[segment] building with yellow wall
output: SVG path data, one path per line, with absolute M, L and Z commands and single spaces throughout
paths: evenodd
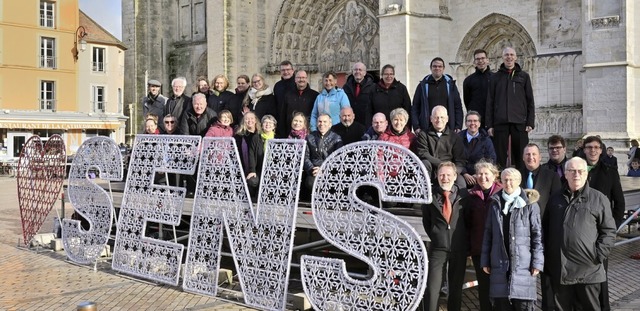
M 124 45 L 80 11 L 77 0 L 50 0 L 0 1 L 0 142 L 2 146 L 0 157 L 18 157 L 22 144 L 33 135 L 48 137 L 54 134 L 61 134 L 66 143 L 68 153 L 74 153 L 85 138 L 97 135 L 109 136 L 119 142 L 124 142 L 125 124 L 126 118 L 122 111 L 122 100 L 124 53 Z

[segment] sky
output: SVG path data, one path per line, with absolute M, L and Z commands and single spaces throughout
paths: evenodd
M 95 21 L 117 38 L 122 40 L 122 25 L 121 0 L 79 0 L 80 9 Z

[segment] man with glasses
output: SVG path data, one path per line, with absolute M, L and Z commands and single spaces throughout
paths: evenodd
M 311 88 L 308 81 L 308 74 L 303 70 L 296 71 L 295 80 L 295 88 L 288 91 L 284 96 L 284 100 L 278 122 L 278 137 L 287 137 L 291 131 L 291 125 L 294 113 L 299 112 L 303 113 L 309 121 L 314 103 L 319 93 Z
M 485 129 L 480 127 L 481 121 L 481 116 L 477 111 L 471 110 L 466 114 L 465 121 L 466 129 L 460 132 L 459 135 L 462 139 L 465 150 L 465 155 L 467 160 L 465 170 L 462 175 L 464 178 L 468 186 L 476 185 L 475 172 L 475 164 L 483 159 L 494 164 L 496 160 L 496 156 L 493 144 Z
M 604 144 L 599 136 L 590 136 L 584 139 L 584 149 L 588 166 L 588 182 L 590 187 L 599 191 L 605 195 L 609 201 L 612 215 L 617 229 L 622 224 L 625 211 L 625 200 L 622 189 L 619 175 L 617 170 L 606 165 L 601 159 Z M 606 280 L 601 284 L 600 301 L 602 310 L 610 310 L 608 290 L 608 284 Z M 607 263 L 605 260 L 604 265 L 606 271 Z
M 430 64 L 431 74 L 426 76 L 418 85 L 414 93 L 411 111 L 411 120 L 414 131 L 418 134 L 421 131 L 427 131 L 430 126 L 430 112 L 437 106 L 442 106 L 446 108 L 449 119 L 448 128 L 457 133 L 462 129 L 463 113 L 462 104 L 458 90 L 454 80 L 450 75 L 444 74 L 445 66 L 444 60 L 439 57 L 435 57 Z
M 590 176 L 588 172 L 587 163 L 582 158 L 574 157 L 566 162 L 565 171 L 567 182 L 562 191 L 557 193 L 552 196 L 547 207 L 547 211 L 542 222 L 545 253 L 545 272 L 551 276 L 557 310 L 577 310 L 581 306 L 583 310 L 600 310 L 603 303 L 601 293 L 607 289 L 601 287 L 606 283 L 606 262 L 615 241 L 615 225 L 611 212 L 609 200 L 606 196 L 589 185 L 587 181 Z M 596 147 L 597 141 L 591 140 L 591 147 Z
M 275 98 L 279 114 L 279 119 L 277 120 L 279 124 L 283 123 L 285 114 L 284 110 L 285 98 L 288 93 L 296 89 L 296 82 L 294 76 L 295 71 L 292 62 L 285 60 L 280 63 L 279 68 L 281 76 L 281 80 L 276 82 L 273 87 L 273 91 Z
M 465 79 L 463 83 L 463 89 L 464 103 L 467 111 L 471 111 L 471 110 L 479 112 L 482 117 L 486 112 L 486 106 L 487 92 L 489 84 L 489 80 L 492 74 L 489 65 L 489 61 L 486 50 L 481 49 L 474 50 L 474 63 L 476 71 Z M 484 128 L 484 124 L 481 120 L 480 128 Z
M 560 135 L 553 135 L 548 138 L 547 144 L 549 157 L 549 161 L 544 164 L 545 167 L 554 172 L 564 181 L 564 166 L 567 160 L 566 155 L 566 142 L 564 138 Z

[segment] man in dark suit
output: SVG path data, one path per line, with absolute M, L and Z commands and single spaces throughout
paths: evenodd
M 528 143 L 523 151 L 523 159 L 526 169 L 521 171 L 522 178 L 521 187 L 525 189 L 534 189 L 538 191 L 540 195 L 539 204 L 541 217 L 544 217 L 545 208 L 550 197 L 556 192 L 561 191 L 562 187 L 561 179 L 555 172 L 541 166 L 541 157 L 539 147 L 533 143 Z M 551 280 L 546 272 L 541 274 L 542 300 L 542 309 L 552 311 L 555 306 Z

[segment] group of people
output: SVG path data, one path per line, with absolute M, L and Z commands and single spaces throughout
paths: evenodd
M 280 64 L 281 79 L 271 88 L 260 74 L 237 77 L 235 93 L 228 91 L 229 81 L 224 75 L 218 75 L 208 84 L 205 78 L 197 79 L 197 91 L 190 97 L 185 95 L 186 78 L 177 78 L 172 81 L 172 94 L 168 99 L 159 93 L 161 85 L 156 79 L 148 81 L 148 93 L 143 100 L 146 134 L 179 134 L 235 138 L 248 185 L 255 190 L 259 184 L 267 140 L 275 138 L 305 139 L 307 144 L 304 166 L 306 188 L 311 189 L 324 161 L 331 153 L 345 145 L 364 140 L 381 140 L 396 143 L 414 152 L 422 161 L 434 180 L 434 201 L 423 207 L 424 227 L 430 238 L 428 284 L 423 305 L 430 310 L 437 310 L 443 273 L 447 270 L 449 286 L 448 310 L 459 310 L 467 256 L 472 257 L 478 279 L 481 310 L 530 310 L 536 298 L 536 276 L 542 274 L 544 310 L 573 310 L 577 305 L 584 310 L 608 310 L 608 290 L 606 280 L 607 256 L 612 245 L 615 228 L 622 222 L 625 206 L 617 170 L 607 165 L 601 156 L 604 145 L 599 137 L 591 136 L 585 139 L 582 157 L 566 158 L 566 140 L 558 134 L 548 139 L 549 161 L 542 165 L 539 145 L 529 143 L 528 133 L 535 127 L 535 107 L 530 76 L 518 65 L 515 48 L 507 47 L 502 52 L 503 62 L 497 72 L 491 72 L 486 50 L 474 51 L 475 72 L 463 81 L 465 115 L 456 81 L 444 72 L 446 63 L 438 56 L 430 62 L 430 73 L 418 83 L 412 101 L 406 86 L 395 78 L 395 68 L 391 65 L 382 66 L 379 82 L 375 80 L 362 62 L 355 63 L 343 87 L 337 87 L 338 76 L 333 72 L 323 73 L 320 93 L 310 88 L 307 73 L 286 61 Z
M 448 282 L 447 310 L 460 310 L 467 257 L 471 256 L 477 278 L 480 310 L 533 310 L 537 296 L 536 285 L 537 275 L 541 275 L 543 310 L 609 310 L 607 274 L 607 259 L 614 243 L 616 229 L 622 223 L 624 212 L 624 200 L 617 171 L 599 161 L 603 143 L 596 135 L 585 138 L 586 159 L 580 157 L 566 158 L 566 141 L 559 134 L 548 138 L 549 162 L 542 164 L 539 145 L 528 143 L 522 151 L 525 170 L 510 167 L 500 171 L 494 163 L 483 159 L 475 163 L 475 184 L 470 188 L 456 186 L 456 165 L 449 161 L 439 164 L 433 190 L 433 201 L 423 207 L 423 222 L 425 230 L 431 240 L 429 247 L 429 272 L 424 302 L 425 309 L 437 311 L 441 285 L 446 271 Z

